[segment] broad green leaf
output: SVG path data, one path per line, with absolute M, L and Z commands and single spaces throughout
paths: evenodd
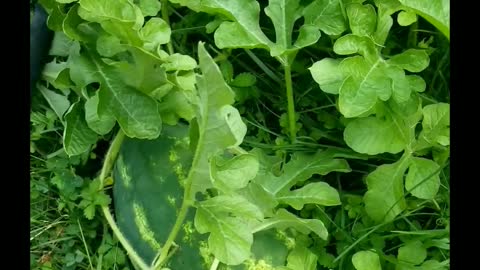
M 222 14 L 232 21 L 224 22 L 218 27 L 214 35 L 216 45 L 220 48 L 239 48 L 263 48 L 267 49 L 272 43 L 265 35 L 260 28 L 259 21 L 260 7 L 257 1 L 253 0 L 227 1 L 215 0 L 201 1 L 203 11 L 209 12 L 208 11 Z
M 450 37 L 450 0 L 399 0 L 399 2 L 410 9 L 414 12 L 421 16 L 428 21 L 447 37 L 448 41 Z
M 195 226 L 200 234 L 210 232 L 210 235 L 208 239 L 208 245 L 210 252 L 214 254 L 217 259 L 223 263 L 231 265 L 237 265 L 249 258 L 251 246 L 253 242 L 253 236 L 247 224 L 241 219 L 225 216 L 218 217 L 212 212 L 199 208 L 196 213 L 195 220 Z
M 130 24 L 138 30 L 143 24 L 143 16 L 139 15 L 139 10 L 141 12 L 139 8 L 132 3 L 134 2 L 127 0 L 79 0 L 80 7 L 78 11 L 80 16 L 84 19 L 89 21 L 101 23 L 105 21 L 113 21 Z
M 415 148 L 416 150 L 420 150 L 430 146 L 434 146 L 438 144 L 444 146 L 448 146 L 450 143 L 450 105 L 447 103 L 440 103 L 428 105 L 423 108 L 423 117 L 422 126 L 423 128 L 419 136 L 417 144 Z
M 428 67 L 429 63 L 429 57 L 425 50 L 412 49 L 408 49 L 400 54 L 395 55 L 387 61 L 388 64 L 395 65 L 411 72 L 419 72 L 423 70 Z
M 221 15 L 218 15 L 214 17 L 214 19 L 205 25 L 205 29 L 207 34 L 211 34 L 215 32 L 215 31 L 219 26 L 225 19 L 225 17 Z
M 121 52 L 126 50 L 126 49 L 121 43 L 120 39 L 114 36 L 108 35 L 102 35 L 97 39 L 96 48 L 99 54 L 106 57 L 111 57 Z
M 59 62 L 58 64 L 55 58 L 53 61 L 46 64 L 43 68 L 42 74 L 42 78 L 51 84 L 55 88 L 61 90 L 67 95 L 72 85 L 70 78 L 69 73 L 68 66 L 66 62 Z
M 409 263 L 415 265 L 421 264 L 426 258 L 427 256 L 427 251 L 425 247 L 423 246 L 422 242 L 416 240 L 407 243 L 403 246 L 398 249 L 398 257 L 397 255 L 398 260 L 405 263 Z
M 44 8 L 48 15 L 49 14 L 50 14 L 52 10 L 52 9 L 59 3 L 54 0 L 38 0 L 37 2 Z
M 285 203 L 290 205 L 297 210 L 301 210 L 305 204 L 316 204 L 326 206 L 333 206 L 341 204 L 339 196 L 338 191 L 323 181 L 316 183 L 312 183 L 308 184 L 303 187 L 277 196 L 277 198 L 281 203 Z
M 160 0 L 139 0 L 139 4 L 138 5 L 140 8 L 144 16 L 156 16 L 160 10 L 161 8 L 161 4 Z
M 128 50 L 132 54 L 134 63 L 121 62 L 117 62 L 110 64 L 113 66 L 121 73 L 126 83 L 140 91 L 152 97 L 159 99 L 159 100 L 169 92 L 176 85 L 168 77 L 165 70 L 161 65 L 164 62 L 150 52 L 137 47 L 129 47 Z M 153 94 L 153 91 L 158 91 L 161 87 L 164 91 L 161 96 L 159 93 Z
M 314 27 L 309 27 L 301 26 L 300 33 L 298 39 L 294 46 L 298 48 L 292 48 L 292 35 L 294 24 L 301 16 L 302 8 L 299 4 L 300 0 L 270 0 L 268 5 L 264 10 L 265 14 L 272 20 L 276 35 L 275 44 L 270 46 L 270 52 L 272 56 L 281 56 L 281 62 L 284 64 L 291 64 L 291 58 L 289 54 L 294 55 L 296 51 L 302 47 L 308 46 L 316 42 L 320 37 L 320 31 Z
M 339 0 L 321 1 L 312 2 L 306 9 L 300 5 L 300 0 L 270 0 L 264 12 L 271 20 L 275 29 L 276 41 L 272 42 L 264 33 L 260 27 L 260 4 L 254 0 L 244 0 L 232 1 L 210 0 L 201 1 L 189 0 L 173 0 L 172 2 L 187 6 L 192 10 L 205 12 L 216 15 L 222 15 L 226 20 L 221 22 L 214 35 L 216 45 L 220 48 L 261 48 L 269 50 L 271 55 L 275 57 L 285 65 L 289 65 L 300 48 L 313 44 L 320 38 L 320 29 L 329 34 L 339 34 L 345 30 L 346 26 L 341 11 Z M 292 34 L 295 22 L 305 15 L 305 24 L 300 26 L 299 33 L 296 41 L 292 41 Z
M 406 178 L 405 187 L 407 191 L 411 191 L 412 195 L 422 199 L 433 199 L 437 193 L 440 185 L 440 180 L 439 176 L 440 170 L 440 166 L 435 162 L 431 160 L 423 158 L 418 158 L 416 157 L 412 159 Z
M 190 97 L 195 109 L 197 131 L 197 135 L 195 151 L 195 159 L 196 161 L 190 170 L 189 178 L 192 183 L 192 187 L 189 196 L 194 198 L 196 193 L 204 191 L 212 186 L 209 173 L 209 159 L 213 156 L 223 151 L 227 148 L 240 145 L 246 133 L 246 126 L 242 121 L 239 112 L 231 105 L 234 101 L 234 93 L 224 80 L 220 70 L 204 47 L 203 42 L 198 45 L 199 64 L 202 75 L 197 76 L 197 87 L 196 94 Z
M 378 65 L 381 61 L 381 60 L 376 50 L 375 45 L 373 41 L 370 37 L 348 34 L 343 36 L 336 40 L 334 44 L 333 49 L 336 54 L 342 55 L 359 54 L 365 57 L 366 62 L 370 65 Z
M 411 92 L 424 92 L 426 89 L 426 83 L 423 78 L 417 75 L 407 75 L 406 78 L 411 89 Z
M 447 162 L 450 157 L 450 147 L 448 146 L 446 147 L 441 148 L 435 149 L 437 148 L 432 149 L 432 156 L 434 161 L 441 166 L 442 166 Z
M 371 251 L 360 251 L 355 253 L 352 257 L 352 262 L 356 270 L 382 270 L 379 257 L 375 252 Z
M 162 98 L 162 101 L 159 105 L 159 111 L 163 122 L 170 125 L 176 125 L 181 117 L 183 119 L 189 121 L 195 117 L 195 113 L 191 104 L 188 99 L 183 92 L 178 90 L 174 90 L 169 92 L 166 96 Z
M 402 103 L 409 100 L 412 90 L 418 91 L 422 91 L 424 81 L 418 77 L 406 76 L 404 71 L 399 67 L 390 65 L 378 56 L 371 38 L 352 35 L 347 35 L 338 39 L 333 46 L 336 53 L 345 55 L 358 53 L 364 56 L 355 56 L 347 58 L 341 61 L 329 59 L 324 59 L 314 64 L 310 70 L 314 78 L 324 92 L 335 94 L 339 93 L 339 110 L 346 117 L 350 117 L 367 116 L 363 114 L 373 111 L 372 110 L 379 100 L 386 101 L 393 97 L 398 102 Z
M 398 103 L 394 101 L 388 101 L 386 105 L 382 104 L 376 107 L 377 116 L 373 117 L 359 118 L 349 121 L 344 131 L 344 138 L 347 144 L 353 149 L 358 152 L 373 155 L 387 152 L 392 153 L 398 153 L 404 149 L 412 150 L 411 149 L 415 139 L 415 127 L 421 117 L 421 105 L 418 97 L 413 95 L 403 103 Z
M 98 93 L 95 94 L 85 102 L 85 117 L 88 127 L 100 135 L 104 135 L 108 133 L 112 130 L 116 123 L 115 118 L 110 114 L 99 115 L 98 110 L 99 98 Z
M 233 22 L 223 22 L 214 33 L 215 43 L 219 48 L 247 48 L 245 49 L 261 48 L 268 49 L 272 42 L 261 32 L 260 27 L 254 24 L 252 27 L 252 32 L 249 32 L 244 26 L 239 23 Z M 247 22 L 247 28 L 252 22 Z M 248 13 L 249 17 L 252 15 Z
M 400 9 L 401 5 L 397 0 L 382 0 L 378 1 L 374 1 L 377 7 L 377 13 L 378 13 L 376 29 L 373 38 L 375 41 L 375 43 L 383 47 L 390 31 L 390 30 L 393 25 L 393 20 L 391 15 Z
M 128 0 L 80 0 L 79 2 L 80 6 L 78 10 L 78 15 L 85 20 L 92 22 L 100 23 L 103 29 L 108 33 L 115 36 L 121 40 L 140 47 L 142 43 L 138 32 L 144 24 L 144 18 L 139 7 Z
M 386 119 L 380 119 L 377 117 L 368 117 L 366 118 L 357 118 L 348 123 L 348 124 L 344 131 L 344 138 L 347 145 L 357 152 L 365 154 L 374 155 L 384 153 L 398 153 L 405 149 L 407 142 L 402 134 L 398 129 L 396 124 L 390 117 Z
M 256 232 L 266 230 L 273 228 L 277 228 L 281 230 L 288 228 L 292 228 L 304 234 L 312 232 L 318 235 L 322 239 L 326 240 L 328 236 L 328 232 L 323 222 L 317 219 L 302 219 L 282 208 L 280 208 L 276 213 L 274 217 L 267 219 L 257 226 L 255 229 Z
M 274 26 L 276 37 L 276 45 L 280 47 L 279 51 L 282 52 L 287 50 L 291 46 L 292 42 L 292 34 L 295 21 L 301 17 L 300 11 L 299 0 L 269 0 L 269 4 L 264 10 L 265 14 L 272 20 Z M 319 38 L 319 34 L 317 38 Z
M 253 74 L 249 73 L 240 73 L 231 81 L 230 85 L 236 87 L 249 87 L 254 85 L 256 81 L 256 77 Z
M 90 83 L 96 82 L 100 84 L 99 93 L 99 98 L 98 113 L 101 117 L 106 114 L 112 114 L 118 122 L 120 126 L 127 136 L 143 139 L 152 139 L 157 137 L 160 133 L 162 122 L 158 110 L 158 105 L 154 100 L 142 93 L 124 83 L 124 79 L 117 69 L 104 63 L 97 54 L 91 51 L 87 51 L 80 54 L 73 54 L 69 60 L 69 64 L 72 80 L 76 83 L 78 87 L 83 87 Z
M 213 158 L 210 164 L 210 172 L 213 184 L 215 186 L 221 190 L 235 190 L 243 188 L 247 186 L 250 180 L 252 180 L 256 175 L 258 171 L 259 167 L 258 161 L 254 155 L 248 154 L 242 154 L 224 162 L 219 161 L 219 158 Z
M 324 59 L 314 64 L 310 70 L 315 80 L 323 91 L 334 94 L 339 93 L 338 107 L 342 115 L 348 118 L 367 116 L 373 113 L 376 105 L 381 101 L 387 101 L 392 98 L 399 103 L 404 103 L 411 99 L 412 91 L 420 92 L 425 90 L 425 82 L 420 77 L 413 75 L 405 75 L 404 69 L 413 72 L 421 71 L 429 65 L 429 58 L 424 51 L 411 49 L 386 61 L 381 57 L 372 38 L 365 36 L 360 36 L 352 34 L 348 34 L 336 40 L 334 44 L 334 52 L 341 55 L 360 54 L 343 59 L 339 63 L 338 60 Z M 377 38 L 385 38 L 382 33 Z
M 309 69 L 311 73 L 313 78 L 319 85 L 321 90 L 327 93 L 334 94 L 339 94 L 339 90 L 341 86 L 345 79 L 345 76 L 340 68 L 340 60 L 336 59 L 329 58 L 325 58 L 313 64 Z
M 436 104 L 428 105 L 423 108 L 423 116 L 424 118 L 422 123 L 424 130 L 432 131 L 440 127 L 445 127 L 450 125 L 450 104 L 444 103 L 438 103 Z
M 50 106 L 54 111 L 58 117 L 59 119 L 63 120 L 63 116 L 70 106 L 70 102 L 68 99 L 68 97 L 54 92 L 41 85 L 38 85 L 37 87 Z
M 278 155 L 267 155 L 267 153 L 263 150 L 259 148 L 255 148 L 250 151 L 250 153 L 255 155 L 257 158 L 259 162 L 259 171 L 256 178 L 253 180 L 256 181 L 263 179 L 264 178 L 259 176 L 267 176 L 271 174 L 275 176 L 279 176 L 281 173 L 281 169 L 283 165 L 283 158 L 282 158 Z
M 297 245 L 289 254 L 287 258 L 287 267 L 291 269 L 300 270 L 315 270 L 317 269 L 316 264 L 317 266 L 317 256 L 311 251 L 306 247 L 301 245 Z
M 357 117 L 371 110 L 377 102 L 377 98 L 381 98 L 383 100 L 387 100 L 392 94 L 392 86 L 391 79 L 385 75 L 387 69 L 385 65 L 378 62 L 373 65 L 369 65 L 362 57 L 355 57 L 349 58 L 343 61 L 341 67 L 346 74 L 351 74 L 343 83 L 339 91 L 339 110 L 344 116 L 349 118 L 353 117 Z
M 377 16 L 375 10 L 373 6 L 368 4 L 364 5 L 356 3 L 353 3 L 346 6 L 346 12 L 349 19 L 349 23 L 351 31 L 354 35 L 363 36 L 370 36 L 374 33 L 376 26 L 376 22 Z
M 302 25 L 299 30 L 299 33 L 296 40 L 293 45 L 293 49 L 288 50 L 294 55 L 295 53 L 298 49 L 306 47 L 316 43 L 322 34 L 318 31 L 318 27 L 311 25 Z
M 399 103 L 394 100 L 387 101 L 386 112 L 396 124 L 396 128 L 399 133 L 404 139 L 407 144 L 408 151 L 412 150 L 415 140 L 416 132 L 415 128 L 417 124 L 418 124 L 422 117 L 422 106 L 420 97 L 416 95 L 411 95 L 409 99 L 402 103 Z
M 308 25 L 310 24 L 315 26 L 328 35 L 339 35 L 344 32 L 347 28 L 347 24 L 344 17 L 343 17 L 341 0 L 315 0 L 304 9 L 303 13 L 305 20 L 305 24 Z
M 405 11 L 401 11 L 397 16 L 397 20 L 399 25 L 403 26 L 407 26 L 412 24 L 416 22 L 417 20 L 417 15 L 413 12 Z
M 217 259 L 226 264 L 233 265 L 239 264 L 248 259 L 253 241 L 253 233 L 246 219 L 261 219 L 263 216 L 260 210 L 241 196 L 223 196 L 221 195 L 199 203 L 197 209 L 194 224 L 200 234 L 210 232 L 208 243 L 209 249 Z
M 404 197 L 404 187 L 403 183 L 404 179 L 404 175 L 410 163 L 410 158 L 407 156 L 403 156 L 400 160 L 392 164 L 385 164 L 380 166 L 374 171 L 368 175 L 366 180 L 368 189 L 364 196 L 365 208 L 366 212 L 374 221 L 378 223 L 391 221 L 406 208 L 406 203 Z
M 230 213 L 238 217 L 241 217 L 259 220 L 263 218 L 263 214 L 257 206 L 251 203 L 246 199 L 242 196 L 234 194 L 229 195 L 220 195 L 199 203 L 199 208 L 208 209 L 218 214 L 228 214 Z
M 273 216 L 273 210 L 278 204 L 278 203 L 274 196 L 268 192 L 259 185 L 251 181 L 247 186 L 247 187 L 238 191 L 238 193 L 244 197 L 252 203 L 259 207 L 264 215 L 269 217 Z
M 67 61 L 71 79 L 76 85 L 80 89 L 85 87 L 89 84 L 96 81 L 98 75 L 95 64 L 91 60 L 91 58 L 87 57 L 85 53 L 80 55 L 80 47 L 76 52 L 72 52 Z
M 168 73 L 168 71 L 179 70 L 177 71 L 184 70 L 192 70 L 197 67 L 197 62 L 191 57 L 187 55 L 183 55 L 176 53 L 171 55 L 170 55 L 165 59 L 163 60 L 165 61 L 162 65 L 162 66 Z
M 398 67 L 394 66 L 390 66 L 386 71 L 391 79 L 392 81 L 392 97 L 395 102 L 401 104 L 407 102 L 410 98 L 412 91 L 412 87 L 413 86 L 409 85 L 410 81 L 405 74 L 404 70 Z
M 196 0 L 170 0 L 169 2 L 177 4 L 188 7 L 190 9 L 196 12 L 200 12 L 202 11 L 207 12 L 205 9 L 205 7 L 202 7 L 202 1 Z M 212 10 L 211 12 L 213 12 Z
M 79 0 L 55 0 L 56 2 L 65 4 L 70 3 L 76 2 Z
M 301 153 L 294 153 L 288 163 L 284 165 L 282 174 L 280 176 L 276 176 L 271 172 L 263 172 L 266 174 L 259 173 L 254 181 L 259 184 L 267 191 L 274 195 L 281 194 L 288 191 L 295 185 L 311 178 L 314 174 L 325 175 L 331 172 L 350 172 L 350 168 L 348 164 L 344 159 L 335 159 L 336 151 L 329 148 L 329 150 L 319 151 L 313 155 Z
M 390 13 L 391 14 L 401 9 L 402 7 L 402 6 L 398 0 L 374 0 L 375 5 L 379 8 L 382 8 L 389 11 Z M 359 2 L 364 2 L 366 1 L 359 0 Z
M 140 31 L 140 36 L 144 42 L 144 46 L 147 50 L 154 51 L 159 45 L 168 43 L 170 40 L 171 30 L 169 26 L 163 19 L 159 18 L 152 18 L 146 22 L 142 29 Z
M 87 41 L 88 39 L 85 35 L 85 34 L 78 30 L 78 26 L 82 23 L 85 22 L 78 14 L 79 5 L 78 4 L 69 9 L 67 13 L 62 26 L 63 31 L 67 37 L 73 40 L 80 41 Z
M 194 91 L 195 87 L 196 79 L 195 80 L 196 73 L 192 70 L 191 70 L 187 72 L 182 72 L 182 74 L 181 75 L 177 73 L 174 79 L 174 81 L 179 88 L 184 90 L 187 91 Z
M 78 102 L 72 105 L 68 111 L 65 116 L 65 120 L 66 124 L 63 136 L 63 143 L 65 151 L 69 156 L 79 155 L 87 151 L 97 140 L 97 134 L 89 128 L 85 120 L 85 117 L 82 108 L 82 103 Z
M 64 5 L 62 4 L 58 4 L 54 6 L 47 19 L 47 24 L 48 28 L 54 31 L 62 31 L 62 25 L 64 18 L 65 20 L 66 15 L 64 12 Z
M 69 55 L 71 47 L 73 46 L 74 41 L 69 38 L 65 33 L 60 31 L 61 32 L 55 32 L 49 52 L 49 55 L 58 56 L 63 56 L 65 57 Z

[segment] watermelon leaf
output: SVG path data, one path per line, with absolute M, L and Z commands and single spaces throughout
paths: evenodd
M 203 192 L 212 186 L 209 170 L 209 159 L 214 156 L 229 148 L 239 146 L 243 139 L 246 133 L 246 125 L 242 122 L 239 112 L 232 105 L 234 101 L 234 93 L 224 80 L 221 71 L 207 51 L 201 42 L 198 47 L 199 63 L 202 74 L 197 76 L 197 91 L 189 98 L 194 107 L 196 116 L 194 120 L 198 128 L 194 160 L 187 179 L 186 197 L 193 200 L 197 192 Z
M 231 265 L 238 265 L 247 259 L 250 255 L 250 250 L 253 243 L 253 232 L 246 221 L 252 218 L 261 219 L 263 216 L 259 208 L 245 199 L 241 196 L 223 196 L 221 195 L 200 203 L 195 216 L 195 226 L 200 233 L 211 232 L 208 240 L 209 248 L 216 258 L 222 262 Z M 235 214 L 235 217 L 230 216 Z

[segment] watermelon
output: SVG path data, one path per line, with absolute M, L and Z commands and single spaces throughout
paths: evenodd
M 175 126 L 164 125 L 161 136 L 154 140 L 145 140 L 126 138 L 123 142 L 115 163 L 113 171 L 114 184 L 113 192 L 115 215 L 116 222 L 121 232 L 138 254 L 147 264 L 151 265 L 156 255 L 166 240 L 173 227 L 178 212 L 181 206 L 183 193 L 182 180 L 187 176 L 193 156 L 189 145 L 188 134 L 188 126 L 179 124 Z M 208 253 L 207 234 L 202 235 L 196 232 L 193 223 L 195 208 L 191 208 L 175 242 L 178 248 L 165 267 L 175 270 L 189 269 L 194 270 L 209 270 L 214 258 Z M 221 265 L 218 269 L 232 269 L 236 270 L 251 269 L 252 264 L 261 261 L 273 266 L 280 266 L 285 265 L 288 251 L 283 241 L 276 239 L 274 230 L 256 232 L 252 249 L 251 259 L 241 265 L 228 267 Z
M 162 245 L 166 240 L 176 220 L 176 214 L 181 207 L 183 190 L 180 179 L 185 178 L 191 163 L 192 157 L 188 142 L 188 127 L 184 125 L 170 126 L 165 125 L 161 136 L 154 140 L 144 140 L 125 138 L 118 155 L 113 172 L 114 181 L 114 200 L 116 221 L 121 231 L 139 255 L 147 264 L 151 264 Z M 178 249 L 169 261 L 169 266 L 173 269 L 190 269 L 195 270 L 206 269 L 205 261 L 200 254 L 200 248 L 206 237 L 194 233 L 193 223 L 194 209 L 190 209 L 182 229 L 177 237 L 176 242 Z

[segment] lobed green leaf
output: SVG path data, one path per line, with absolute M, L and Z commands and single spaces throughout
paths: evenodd
M 98 90 L 99 96 L 99 102 L 97 111 L 101 118 L 106 114 L 112 114 L 118 122 L 120 126 L 127 136 L 136 138 L 149 139 L 153 139 L 159 136 L 162 122 L 158 110 L 158 105 L 153 99 L 125 83 L 121 73 L 114 67 L 108 65 L 104 62 L 93 51 L 89 50 L 81 53 L 79 52 L 71 55 L 69 60 L 70 74 L 73 81 L 81 88 L 89 84 L 95 82 L 101 84 Z
M 270 172 L 265 172 L 265 174 L 259 174 L 255 180 L 255 182 L 261 185 L 265 190 L 274 195 L 279 195 L 289 191 L 294 185 L 301 183 L 310 178 L 315 174 L 324 175 L 334 171 L 341 172 L 349 172 L 350 168 L 345 160 L 341 159 L 336 159 L 335 156 L 337 154 L 335 150 L 327 149 L 329 150 L 319 151 L 313 155 L 301 153 L 296 153 L 292 155 L 290 162 L 284 165 L 283 172 L 280 176 L 276 176 Z
M 404 196 L 404 174 L 410 163 L 410 159 L 407 155 L 398 161 L 392 164 L 385 164 L 380 166 L 374 171 L 368 175 L 366 180 L 368 189 L 364 196 L 365 208 L 366 212 L 374 221 L 378 223 L 391 221 L 406 208 L 406 204 Z
M 65 151 L 69 156 L 79 155 L 87 151 L 97 140 L 97 134 L 89 128 L 85 120 L 85 117 L 82 109 L 83 105 L 81 102 L 75 102 L 70 108 L 66 114 L 65 119 L 66 123 L 63 136 L 63 143 Z
M 192 183 L 192 188 L 190 196 L 194 197 L 197 192 L 202 192 L 212 186 L 209 173 L 209 159 L 227 148 L 240 145 L 246 133 L 246 125 L 242 122 L 238 110 L 231 106 L 234 101 L 234 94 L 232 90 L 224 80 L 220 70 L 211 57 L 205 49 L 202 42 L 198 46 L 200 69 L 203 73 L 197 77 L 197 90 L 196 95 L 191 96 L 191 102 L 195 109 L 197 134 L 195 139 L 196 143 L 195 158 L 195 162 L 190 171 L 190 176 Z
M 352 257 L 352 262 L 356 270 L 380 270 L 382 269 L 379 257 L 375 252 L 371 251 L 360 251 L 355 253 Z
M 406 190 L 411 192 L 415 197 L 428 200 L 434 198 L 438 191 L 440 186 L 440 180 L 439 176 L 440 172 L 440 166 L 435 162 L 431 160 L 423 158 L 418 158 L 413 158 L 409 167 L 407 176 L 406 177 L 405 186 Z
M 333 206 L 341 204 L 339 195 L 336 189 L 335 189 L 326 183 L 322 182 L 316 183 L 310 183 L 299 189 L 287 192 L 277 196 L 279 202 L 288 204 L 297 210 L 301 210 L 305 204 L 316 204 L 326 206 Z
M 274 217 L 266 219 L 265 221 L 258 225 L 255 229 L 256 232 L 266 230 L 273 228 L 277 228 L 282 230 L 288 228 L 292 228 L 302 233 L 307 234 L 311 232 L 315 233 L 322 239 L 326 240 L 328 236 L 328 232 L 323 222 L 317 219 L 302 219 L 282 208 L 280 208 L 276 213 Z

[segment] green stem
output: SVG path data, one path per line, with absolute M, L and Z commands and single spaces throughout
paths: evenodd
M 115 222 L 115 221 L 111 213 L 110 214 L 109 206 L 102 206 L 102 210 L 106 219 L 110 226 L 113 232 L 128 254 L 134 263 L 138 265 L 142 270 L 150 270 L 150 268 L 140 257 L 135 251 L 126 238 L 125 238 Z M 106 157 L 100 174 L 99 181 L 101 182 L 101 186 L 103 189 L 105 179 L 110 172 L 122 144 L 123 140 L 125 136 L 122 130 L 119 130 L 110 147 L 107 152 Z
M 170 24 L 168 12 L 168 0 L 162 0 L 161 3 L 161 12 L 162 18 L 170 27 Z M 174 53 L 174 52 L 171 40 L 165 45 L 167 45 L 167 48 L 168 52 L 170 55 Z M 171 37 L 169 38 L 171 39 Z
M 291 69 L 289 64 L 285 65 L 284 64 L 285 78 L 286 92 L 287 96 L 288 108 L 288 117 L 289 123 L 290 139 L 293 144 L 296 140 L 296 129 L 295 110 L 294 105 L 293 90 L 292 86 Z
M 160 251 L 155 258 L 153 262 L 153 269 L 160 269 L 169 257 L 168 255 L 170 248 L 174 243 L 174 241 L 181 228 L 181 226 L 186 218 L 189 207 L 192 205 L 191 196 L 191 190 L 193 178 L 193 171 L 191 169 L 185 182 L 185 186 L 183 198 L 181 207 L 178 214 L 174 225 L 163 247 Z M 200 158 L 200 153 L 202 153 L 202 147 L 198 146 L 195 152 L 194 158 L 192 162 L 191 168 L 196 168 Z M 201 134 L 198 141 L 200 142 L 203 140 Z
M 165 262 L 166 262 L 169 257 L 169 251 L 170 247 L 174 244 L 174 241 L 179 232 L 188 212 L 188 210 L 191 204 L 187 196 L 184 196 L 182 204 L 175 223 L 173 228 L 168 237 L 163 247 L 160 251 L 159 258 L 157 254 L 158 260 L 154 261 L 153 269 L 160 269 Z M 186 191 L 184 195 L 189 195 Z
M 102 207 L 103 212 L 111 228 L 117 238 L 127 252 L 127 253 L 135 264 L 139 266 L 140 269 L 145 270 L 151 270 L 151 269 L 140 257 L 135 251 L 126 238 L 125 238 L 116 224 L 113 217 L 110 212 L 107 206 L 103 206 L 105 207 Z
M 99 179 L 101 183 L 101 188 L 103 188 L 105 179 L 108 175 L 109 174 L 117 156 L 125 136 L 122 130 L 120 129 L 115 137 L 112 142 L 107 152 L 102 168 L 99 178 Z
M 407 47 L 409 48 L 413 48 L 417 47 L 418 23 L 418 21 L 417 21 L 410 26 L 408 37 L 407 40 Z
M 218 267 L 220 262 L 217 258 L 215 258 L 210 268 L 210 270 L 217 270 Z

